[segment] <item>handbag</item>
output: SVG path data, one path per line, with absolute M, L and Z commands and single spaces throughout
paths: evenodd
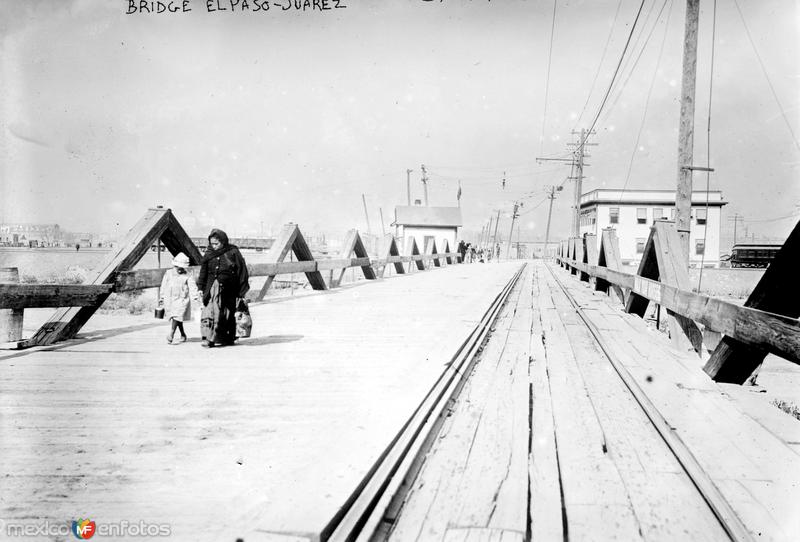
M 250 337 L 252 328 L 252 319 L 247 302 L 243 297 L 237 300 L 235 315 L 234 313 L 236 324 L 236 336 L 242 338 L 246 338 Z

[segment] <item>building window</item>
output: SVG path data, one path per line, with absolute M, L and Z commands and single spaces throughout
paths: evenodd
M 653 211 L 653 221 L 666 218 L 663 211 L 664 211 L 663 208 L 654 208 Z
M 703 255 L 705 251 L 705 240 L 703 239 L 699 239 L 697 240 L 696 241 L 696 255 Z
M 636 241 L 636 253 L 639 254 L 643 254 L 644 252 L 646 242 L 646 238 L 637 238 Z
M 696 209 L 696 220 L 698 225 L 701 225 L 706 224 L 707 218 L 707 210 L 704 208 L 700 209 Z
M 617 207 L 613 207 L 615 208 L 610 208 L 610 222 L 611 224 L 615 224 L 619 223 L 619 208 Z
M 670 211 L 670 219 L 674 221 L 676 217 L 676 208 L 671 208 Z
M 645 208 L 637 208 L 637 223 L 640 224 L 646 224 L 647 220 L 647 209 Z

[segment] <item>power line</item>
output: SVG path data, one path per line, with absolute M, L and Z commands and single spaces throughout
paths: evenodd
M 635 157 L 638 150 L 641 135 L 646 122 L 646 118 L 649 106 L 649 103 L 663 53 L 667 35 L 668 24 L 671 13 L 671 8 L 667 16 L 664 33 L 661 44 L 657 61 L 655 66 L 646 98 L 644 111 L 632 153 L 625 181 L 620 197 L 620 202 L 629 182 Z M 662 6 L 662 13 L 667 1 L 666 0 Z M 660 12 L 657 21 L 661 14 Z M 649 35 L 647 40 L 649 41 Z
M 619 0 L 609 34 L 605 43 L 602 55 L 593 79 L 590 88 L 586 101 L 575 125 L 574 125 L 572 130 L 574 131 L 580 123 L 590 100 L 592 93 L 607 53 L 608 46 L 615 29 L 617 20 L 620 10 L 622 4 L 622 0 Z
M 716 15 L 717 1 L 713 0 L 712 23 L 711 52 L 710 66 L 709 85 L 708 113 L 707 118 L 707 132 L 706 181 L 706 199 L 705 206 L 706 220 L 703 225 L 703 251 L 701 255 L 700 270 L 699 268 L 697 291 L 700 292 L 702 278 L 703 272 L 708 223 L 709 198 L 710 179 L 711 133 L 712 105 L 715 51 L 716 19 Z
M 551 26 L 551 32 L 548 59 L 548 64 L 546 78 L 544 109 L 542 121 L 542 127 L 540 137 L 540 146 L 539 153 L 541 156 L 544 139 L 544 133 L 546 121 L 549 92 L 549 82 L 551 65 L 556 15 L 557 0 L 554 0 L 553 5 L 553 14 Z
M 591 125 L 586 132 L 586 139 L 592 133 L 610 93 L 619 71 L 621 65 L 629 46 L 633 34 L 635 30 L 645 2 L 645 0 L 642 0 L 637 12 L 637 14 L 632 26 L 621 55 L 611 80 L 599 108 Z M 585 139 L 579 143 L 579 148 L 583 146 L 585 142 Z
M 642 57 L 659 22 L 664 10 L 665 3 L 662 7 L 644 43 L 630 69 L 627 73 L 626 77 L 622 84 L 617 91 L 608 108 L 605 112 L 603 119 L 604 124 L 606 122 L 617 104 L 619 100 L 624 93 L 625 89 L 637 67 L 639 62 Z M 664 31 L 666 35 L 668 33 L 669 23 L 673 6 L 673 2 L 670 2 L 670 8 L 668 14 L 667 22 Z M 627 62 L 623 68 L 623 72 L 627 67 Z
M 800 144 L 797 139 L 776 92 L 759 53 L 752 38 L 751 34 L 737 0 L 733 0 L 741 19 L 749 41 L 758 60 L 760 66 L 777 105 L 781 112 L 781 114 L 794 142 L 796 147 L 800 150 Z

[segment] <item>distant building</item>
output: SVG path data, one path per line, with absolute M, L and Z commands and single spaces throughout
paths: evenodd
M 411 237 L 415 238 L 420 251 L 423 252 L 429 239 L 435 239 L 437 250 L 441 251 L 445 240 L 449 243 L 450 251 L 455 253 L 459 237 L 458 230 L 462 225 L 461 209 L 457 207 L 401 206 L 396 206 L 394 224 L 397 228 L 396 238 L 402 239 L 401 251 L 405 250 L 407 239 Z
M 63 242 L 64 233 L 58 224 L 5 223 L 0 225 L 0 244 L 7 246 L 28 247 L 47 247 L 60 246 Z
M 540 240 L 527 240 L 523 239 L 519 240 L 515 238 L 511 244 L 510 253 L 507 240 L 499 244 L 501 252 L 500 253 L 501 258 L 520 259 L 541 259 L 545 258 L 545 242 Z M 558 241 L 550 241 L 547 246 L 547 258 L 554 258 L 556 254 L 558 246 Z
M 603 228 L 615 228 L 619 242 L 620 256 L 624 264 L 634 264 L 640 261 L 654 220 L 675 220 L 675 191 L 665 190 L 635 190 L 597 189 L 581 195 L 580 235 L 587 233 L 597 235 L 598 248 Z M 728 203 L 723 201 L 721 191 L 706 191 L 692 193 L 689 260 L 692 267 L 700 265 L 718 267 L 720 252 L 721 208 Z

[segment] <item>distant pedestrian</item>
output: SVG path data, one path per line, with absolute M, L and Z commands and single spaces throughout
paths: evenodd
M 80 244 L 78 243 L 76 243 L 75 247 L 76 251 L 79 251 L 80 249 Z
M 183 322 L 191 320 L 191 303 L 190 298 L 199 301 L 199 294 L 197 286 L 192 276 L 188 273 L 189 259 L 185 254 L 180 253 L 171 260 L 173 267 L 166 271 L 162 280 L 160 291 L 159 307 L 164 307 L 166 316 L 168 315 L 171 326 L 167 339 L 168 344 L 178 344 L 187 341 L 187 336 L 183 326 Z M 176 329 L 181 334 L 177 342 L 173 340 Z
M 465 263 L 465 259 L 467 248 L 466 250 L 466 245 L 463 239 L 459 241 L 458 247 L 457 249 L 461 256 L 461 263 Z
M 208 236 L 209 246 L 203 258 L 197 284 L 203 294 L 203 310 L 201 321 L 202 344 L 206 347 L 232 345 L 236 338 L 236 326 L 235 313 L 238 300 L 244 297 L 249 289 L 249 276 L 245 261 L 238 248 L 230 244 L 226 232 L 214 228 Z
M 474 246 L 471 243 L 467 246 L 469 246 L 469 254 L 470 254 L 469 258 L 470 264 L 474 262 L 476 258 L 476 250 Z

